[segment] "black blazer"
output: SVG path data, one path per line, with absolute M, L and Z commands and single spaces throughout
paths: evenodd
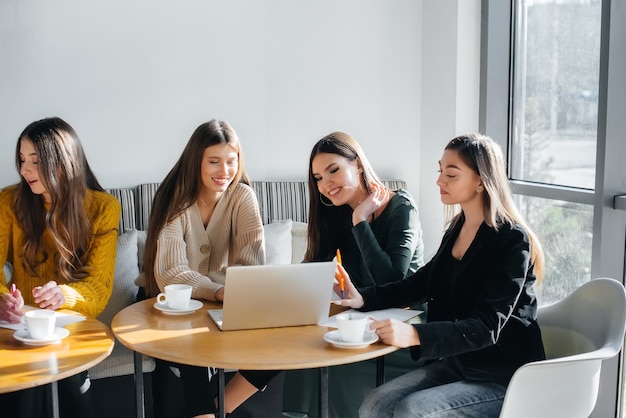
M 507 384 L 515 370 L 525 363 L 545 358 L 540 330 L 536 321 L 537 302 L 533 287 L 536 278 L 530 260 L 530 243 L 525 230 L 517 225 L 502 224 L 497 231 L 483 222 L 462 260 L 458 261 L 452 258 L 451 251 L 464 220 L 462 217 L 457 224 L 445 234 L 439 249 L 431 261 L 411 276 L 398 282 L 360 289 L 366 303 L 361 310 L 368 310 L 407 306 L 424 301 L 428 303 L 428 319 L 426 323 L 415 325 L 422 345 L 410 348 L 414 359 L 431 360 L 447 357 L 456 363 L 467 380 L 486 380 Z

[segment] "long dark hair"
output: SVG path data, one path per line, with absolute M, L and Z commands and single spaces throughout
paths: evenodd
M 480 176 L 485 190 L 483 194 L 484 215 L 486 223 L 497 230 L 504 223 L 521 225 L 529 237 L 531 245 L 531 261 L 534 265 L 534 272 L 537 278 L 537 284 L 541 281 L 544 271 L 544 257 L 541 243 L 521 215 L 515 204 L 506 170 L 506 164 L 500 147 L 493 139 L 485 135 L 472 133 L 455 137 L 446 145 L 445 150 L 455 150 L 459 156 L 476 174 Z M 450 227 L 457 223 L 462 215 L 456 208 L 447 207 L 447 216 Z
M 198 197 L 202 182 L 201 177 L 201 167 L 205 149 L 211 146 L 221 144 L 227 144 L 233 147 L 238 153 L 238 170 L 229 188 L 235 187 L 238 183 L 251 184 L 245 170 L 241 146 L 238 136 L 234 130 L 227 122 L 214 119 L 199 126 L 195 129 L 177 162 L 161 183 L 155 194 L 151 211 L 147 235 L 144 259 L 144 272 L 146 280 L 146 295 L 155 296 L 159 291 L 154 274 L 154 269 L 158 238 L 163 227 L 192 205 Z
M 305 261 L 320 261 L 332 258 L 341 241 L 349 231 L 351 227 L 351 218 L 352 210 L 348 205 L 336 206 L 322 203 L 323 196 L 319 193 L 317 181 L 313 175 L 312 164 L 314 158 L 321 153 L 337 154 L 351 161 L 357 161 L 362 170 L 360 178 L 360 185 L 367 193 L 371 193 L 371 185 L 375 183 L 381 187 L 385 187 L 377 176 L 359 144 L 352 136 L 343 132 L 333 132 L 320 139 L 314 146 L 310 155 L 308 174 L 309 207 L 308 224 L 308 237 L 307 250 L 305 254 Z
M 83 265 L 81 258 L 88 248 L 92 238 L 91 223 L 85 212 L 84 202 L 87 189 L 103 191 L 89 165 L 77 134 L 68 123 L 57 117 L 52 117 L 33 122 L 27 126 L 18 138 L 16 149 L 16 166 L 19 173 L 23 164 L 20 152 L 22 140 L 29 140 L 33 145 L 37 155 L 39 180 L 51 198 L 49 210 L 44 207 L 44 197 L 33 193 L 26 180 L 22 177 L 18 185 L 14 203 L 14 207 L 17 219 L 24 233 L 24 244 L 22 248 L 24 266 L 30 274 L 36 275 L 35 268 L 47 259 L 48 255 L 40 247 L 40 240 L 45 228 L 51 233 L 57 251 L 55 256 L 57 271 L 61 279 L 67 282 L 77 281 L 88 275 L 89 266 Z

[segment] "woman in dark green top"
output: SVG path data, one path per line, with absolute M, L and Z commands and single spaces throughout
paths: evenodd
M 319 261 L 332 260 L 338 248 L 341 252 L 343 264 L 351 277 L 358 278 L 357 287 L 398 281 L 415 272 L 423 263 L 423 242 L 417 207 L 409 193 L 404 190 L 392 191 L 385 187 L 373 170 L 359 144 L 348 134 L 334 131 L 317 142 L 311 153 L 309 165 L 309 209 L 307 261 Z
M 374 171 L 358 143 L 348 134 L 341 132 L 333 132 L 318 141 L 313 148 L 309 162 L 309 206 L 308 243 L 305 261 L 331 261 L 339 248 L 344 267 L 359 287 L 399 281 L 415 272 L 423 264 L 423 251 L 422 234 L 417 208 L 410 194 L 404 190 L 391 190 L 384 186 Z M 329 368 L 329 415 L 344 418 L 354 418 L 365 394 L 375 387 L 375 362 L 361 362 Z M 308 412 L 310 416 L 315 415 L 316 396 L 312 396 L 317 380 L 317 375 L 311 371 L 288 371 L 285 376 L 285 411 Z M 404 374 L 413 363 L 407 350 L 401 350 L 385 358 L 385 374 L 389 377 Z
M 319 140 L 314 146 L 310 156 L 308 181 L 309 199 L 308 246 L 304 261 L 327 261 L 334 257 L 338 248 L 341 252 L 343 265 L 355 282 L 357 287 L 361 287 L 399 281 L 415 272 L 423 263 L 423 242 L 417 207 L 409 193 L 404 190 L 393 191 L 384 186 L 372 168 L 359 144 L 348 133 L 334 132 Z M 365 393 L 374 388 L 374 364 L 363 362 L 354 364 L 334 367 L 329 369 L 329 415 L 345 418 L 354 418 Z M 315 398 L 311 396 L 311 382 L 317 381 L 313 373 L 291 371 L 285 375 L 286 396 L 286 410 L 311 411 Z M 393 377 L 406 373 L 413 362 L 407 350 L 401 350 L 386 357 L 385 364 L 386 376 Z M 290 405 L 293 399 L 298 399 L 298 405 Z

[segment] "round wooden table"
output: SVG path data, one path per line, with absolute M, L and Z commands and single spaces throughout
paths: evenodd
M 70 334 L 57 344 L 41 346 L 30 346 L 13 338 L 14 330 L 0 327 L 0 393 L 12 392 L 51 383 L 53 407 L 53 415 L 58 417 L 58 402 L 56 382 L 79 373 L 99 363 L 111 353 L 114 345 L 114 339 L 108 327 L 96 319 L 89 318 L 67 325 Z M 70 311 L 63 310 L 58 312 L 75 313 Z
M 361 349 L 342 349 L 334 347 L 323 339 L 324 334 L 333 329 L 316 325 L 234 331 L 221 331 L 208 316 L 207 309 L 221 308 L 221 303 L 204 301 L 201 309 L 186 315 L 169 315 L 154 308 L 155 299 L 153 298 L 126 307 L 113 318 L 111 327 L 118 340 L 127 347 L 139 353 L 165 360 L 183 364 L 218 368 L 223 373 L 223 369 L 278 370 L 321 368 L 322 374 L 320 393 L 323 398 L 321 412 L 323 416 L 327 416 L 327 367 L 357 362 L 377 358 L 396 351 L 397 347 L 376 343 Z M 331 314 L 342 309 L 334 305 L 330 305 Z

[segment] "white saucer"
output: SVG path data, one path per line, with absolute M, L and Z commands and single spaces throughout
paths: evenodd
M 161 305 L 157 303 L 154 304 L 154 308 L 167 314 L 172 315 L 182 315 L 192 313 L 194 312 L 203 306 L 202 302 L 197 300 L 191 299 L 187 309 L 174 309 L 170 308 L 166 305 Z
M 41 346 L 60 343 L 61 340 L 67 337 L 70 333 L 68 329 L 60 327 L 56 327 L 53 336 L 50 338 L 42 340 L 31 339 L 29 334 L 27 330 L 19 330 L 14 332 L 13 337 L 17 340 L 22 342 L 25 344 L 35 346 Z
M 377 341 L 378 341 L 378 335 L 371 333 L 367 333 L 366 337 L 363 341 L 357 342 L 346 342 L 341 340 L 339 334 L 339 330 L 334 330 L 336 331 L 331 331 L 324 334 L 324 340 L 330 343 L 338 348 L 350 349 L 354 349 L 363 348 Z

